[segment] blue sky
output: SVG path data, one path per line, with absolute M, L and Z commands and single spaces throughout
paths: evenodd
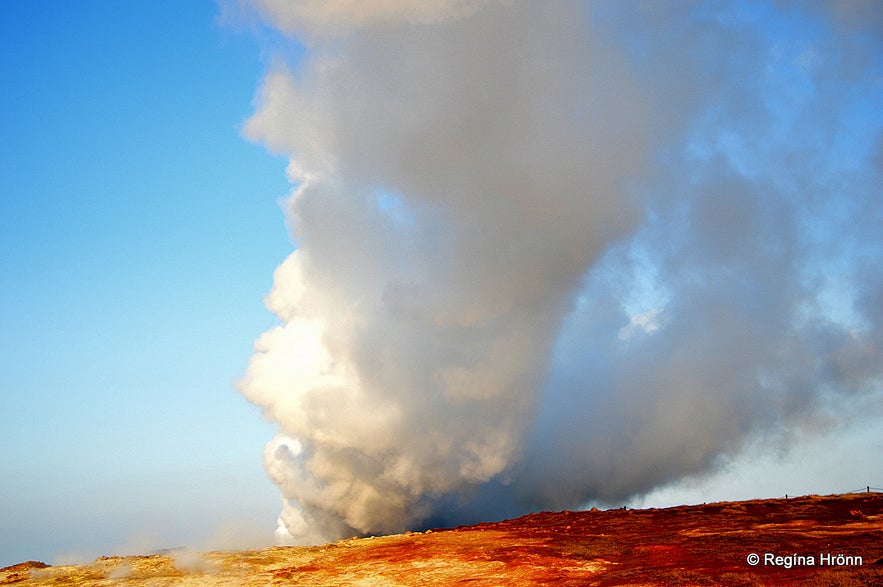
M 135 550 L 211 540 L 220 527 L 243 519 L 264 530 L 270 542 L 279 504 L 276 492 L 261 467 L 261 449 L 273 429 L 232 387 L 245 370 L 255 337 L 275 321 L 262 305 L 274 268 L 292 248 L 276 201 L 288 191 L 283 160 L 242 139 L 239 127 L 250 112 L 252 96 L 266 65 L 253 38 L 219 26 L 215 2 L 40 2 L 5 3 L 0 11 L 0 118 L 0 372 L 4 418 L 0 433 L 0 566 L 27 559 L 94 556 L 134 545 Z

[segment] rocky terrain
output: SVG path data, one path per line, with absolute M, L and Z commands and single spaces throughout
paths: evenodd
M 509 586 L 515 585 L 632 586 L 693 585 L 753 586 L 883 586 L 883 494 L 862 494 L 735 502 L 643 510 L 569 511 L 533 514 L 504 522 L 381 537 L 356 538 L 316 547 L 280 547 L 249 551 L 197 553 L 181 550 L 147 556 L 105 557 L 84 565 L 52 567 L 32 561 L 0 569 L 0 585 L 129 585 L 134 586 L 205 585 L 415 586 L 432 585 Z

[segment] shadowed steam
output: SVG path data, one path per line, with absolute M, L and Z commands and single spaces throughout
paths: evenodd
M 823 2 L 786 10 L 777 3 L 582 2 L 292 1 L 254 0 L 255 9 L 272 25 L 307 44 L 299 64 L 270 68 L 245 135 L 290 156 L 289 176 L 295 187 L 285 207 L 297 249 L 279 266 L 267 304 L 281 324 L 262 335 L 240 388 L 281 430 L 265 449 L 266 468 L 285 498 L 278 534 L 285 541 L 318 542 L 361 533 L 397 532 L 429 521 L 450 523 L 632 497 L 688 475 L 702 475 L 760 435 L 779 435 L 810 422 L 829 399 L 880 393 L 883 370 L 883 211 L 880 195 L 882 128 L 879 13 L 870 2 L 865 19 Z

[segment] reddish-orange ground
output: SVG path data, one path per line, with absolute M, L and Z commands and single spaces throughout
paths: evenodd
M 85 565 L 41 568 L 25 564 L 0 570 L 0 584 L 33 585 L 368 585 L 576 585 L 618 586 L 622 585 L 823 586 L 853 587 L 883 585 L 883 494 L 853 495 L 731 502 L 661 509 L 537 513 L 512 520 L 430 532 L 348 540 L 317 547 L 274 548 L 243 552 L 185 553 L 139 557 L 106 557 Z M 748 564 L 749 554 L 759 555 L 758 565 Z

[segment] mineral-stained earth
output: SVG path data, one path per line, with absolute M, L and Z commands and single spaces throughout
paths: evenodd
M 355 538 L 315 547 L 280 547 L 246 551 L 200 553 L 178 550 L 148 556 L 102 557 L 88 564 L 55 567 L 31 561 L 0 569 L 0 585 L 129 585 L 133 586 L 200 585 L 409 586 L 429 585 L 510 586 L 518 585 L 629 586 L 713 585 L 728 586 L 883 586 L 883 494 L 867 493 L 718 503 L 660 509 L 544 512 L 497 523 L 380 537 Z

